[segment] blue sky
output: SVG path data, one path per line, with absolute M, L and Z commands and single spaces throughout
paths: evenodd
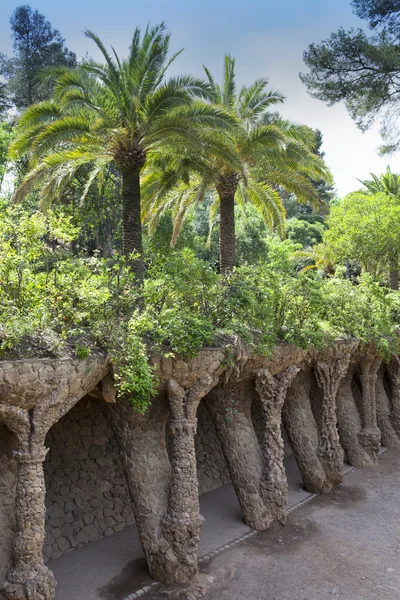
M 340 196 L 360 186 L 356 180 L 368 177 L 368 172 L 382 172 L 388 163 L 396 170 L 400 170 L 398 157 L 383 160 L 377 156 L 376 149 L 380 142 L 377 128 L 364 134 L 357 130 L 343 106 L 327 107 L 321 102 L 310 98 L 298 77 L 298 73 L 303 70 L 302 53 L 309 43 L 321 41 L 340 26 L 349 27 L 363 25 L 352 13 L 349 0 L 147 0 L 140 2 L 132 0 L 72 0 L 56 3 L 52 0 L 37 0 L 30 5 L 44 14 L 66 39 L 67 46 L 81 57 L 87 52 L 97 58 L 92 43 L 83 36 L 82 31 L 87 28 L 94 30 L 108 44 L 112 44 L 120 55 L 125 55 L 134 28 L 138 25 L 144 27 L 147 22 L 157 23 L 164 19 L 172 33 L 172 49 L 186 48 L 170 72 L 189 72 L 200 76 L 202 64 L 206 64 L 217 77 L 221 72 L 224 53 L 228 52 L 236 57 L 238 82 L 246 84 L 261 76 L 268 77 L 272 86 L 282 92 L 287 99 L 280 112 L 287 118 L 320 128 L 323 134 L 326 159 L 334 175 Z M 9 18 L 15 7 L 22 3 L 14 0 L 2 0 L 0 11 L 0 52 L 11 54 Z

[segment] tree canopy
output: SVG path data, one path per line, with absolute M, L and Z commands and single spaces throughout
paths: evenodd
M 58 65 L 73 66 L 76 62 L 76 55 L 66 48 L 64 39 L 58 30 L 54 29 L 46 18 L 37 10 L 33 10 L 29 5 L 21 5 L 15 9 L 10 21 L 13 41 L 14 56 L 10 58 L 0 54 L 0 73 L 7 81 L 7 92 L 11 103 L 18 109 L 22 109 L 36 102 L 49 98 L 52 92 L 51 86 L 47 83 L 40 82 L 40 72 L 47 67 Z
M 357 15 L 366 20 L 374 32 L 371 36 L 361 29 L 346 30 L 341 28 L 327 39 L 318 44 L 311 44 L 304 53 L 304 61 L 310 72 L 301 74 L 300 77 L 311 95 L 331 105 L 338 102 L 344 101 L 350 115 L 361 129 L 367 129 L 377 118 L 381 119 L 383 141 L 382 152 L 392 152 L 397 150 L 400 146 L 397 118 L 400 102 L 400 56 L 399 52 L 400 20 L 400 3 L 396 0 L 354 0 L 352 4 Z

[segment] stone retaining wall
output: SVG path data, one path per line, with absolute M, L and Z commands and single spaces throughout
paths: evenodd
M 100 401 L 85 397 L 52 428 L 46 438 L 46 446 L 50 449 L 44 464 L 46 484 L 46 538 L 44 555 L 46 560 L 57 557 L 71 550 L 121 530 L 134 523 L 132 506 L 114 435 L 103 413 Z M 230 477 L 211 418 L 205 405 L 201 404 L 198 415 L 198 431 L 196 437 L 196 452 L 200 495 L 231 482 Z
M 46 487 L 46 526 L 45 559 L 54 558 L 68 551 L 121 530 L 134 523 L 132 507 L 114 435 L 102 412 L 101 401 L 86 398 L 82 400 L 49 431 L 46 440 L 46 446 L 50 449 L 44 464 Z
M 11 549 L 14 536 L 14 509 L 16 476 L 16 462 L 12 455 L 12 449 L 15 448 L 15 440 L 13 435 L 6 426 L 0 424 L 0 581 L 4 576 L 11 565 L 12 557 Z
M 199 493 L 202 494 L 217 488 L 231 483 L 231 479 L 229 473 L 216 432 L 215 426 L 212 420 L 208 410 L 204 403 L 200 403 L 198 411 L 198 424 L 197 433 L 195 440 L 197 467 L 199 486 Z
M 400 445 L 400 357 L 395 355 L 386 366 L 372 345 L 360 347 L 357 340 L 341 340 L 319 352 L 278 344 L 270 358 L 249 353 L 239 340 L 234 340 L 234 362 L 232 358 L 232 346 L 205 349 L 191 361 L 158 359 L 159 391 L 145 415 L 133 412 L 128 397 L 114 405 L 116 392 L 108 357 L 100 355 L 81 362 L 74 358 L 0 362 L 0 421 L 5 425 L 0 430 L 0 573 L 5 579 L 0 590 L 0 600 L 55 600 L 55 577 L 42 561 L 119 530 L 133 523 L 133 511 L 150 574 L 163 583 L 186 583 L 198 571 L 198 548 L 202 524 L 198 495 L 232 481 L 246 523 L 257 530 L 265 530 L 274 522 L 285 523 L 288 487 L 284 464 L 284 442 L 289 440 L 306 489 L 314 493 L 329 493 L 342 483 L 344 454 L 351 465 L 360 468 L 378 465 L 380 443 L 392 447 Z

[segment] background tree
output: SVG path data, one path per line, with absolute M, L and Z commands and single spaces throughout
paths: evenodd
M 362 29 L 351 29 L 347 31 L 342 28 L 331 34 L 330 38 L 318 44 L 311 44 L 304 54 L 304 60 L 310 72 L 299 76 L 312 96 L 322 100 L 330 105 L 344 101 L 351 116 L 362 130 L 367 129 L 378 117 L 382 117 L 382 135 L 385 142 L 381 149 L 382 152 L 396 151 L 400 147 L 399 132 L 396 124 L 400 100 L 400 55 L 398 51 L 400 38 L 400 8 L 397 0 L 353 0 L 354 11 L 362 18 L 367 19 L 369 24 L 375 31 L 374 36 L 368 36 Z
M 231 271 L 236 263 L 235 203 L 244 211 L 247 203 L 252 203 L 268 226 L 275 228 L 283 235 L 285 212 L 279 190 L 283 189 L 295 193 L 299 202 L 318 201 L 318 196 L 310 178 L 331 180 L 331 176 L 325 164 L 314 152 L 315 141 L 313 132 L 309 128 L 291 123 L 280 118 L 268 119 L 268 111 L 273 105 L 283 102 L 283 96 L 277 92 L 268 88 L 268 81 L 264 79 L 257 80 L 251 85 L 237 90 L 235 78 L 235 60 L 227 54 L 225 58 L 222 86 L 217 83 L 209 71 L 205 68 L 208 81 L 210 102 L 225 107 L 235 115 L 240 125 L 230 136 L 239 162 L 236 166 L 220 157 L 210 159 L 203 153 L 180 154 L 172 151 L 165 160 L 153 165 L 145 182 L 145 215 L 153 229 L 160 214 L 172 207 L 175 225 L 171 244 L 175 244 L 183 222 L 191 206 L 207 198 L 211 199 L 210 208 L 210 222 L 211 228 L 219 214 L 220 269 L 223 274 Z
M 40 71 L 48 67 L 58 65 L 73 66 L 76 61 L 76 55 L 65 47 L 65 41 L 58 30 L 52 28 L 51 23 L 37 10 L 33 10 L 29 5 L 23 5 L 16 8 L 10 20 L 14 52 L 14 57 L 8 58 L 2 55 L 0 65 L 0 74 L 7 80 L 7 90 L 11 100 L 17 109 L 23 109 L 32 104 L 50 98 L 53 89 L 46 83 L 41 82 L 39 76 Z
M 387 195 L 400 205 L 400 174 L 392 173 L 390 167 L 388 166 L 386 171 L 383 175 L 379 176 L 371 173 L 372 180 L 361 181 L 371 194 L 383 193 Z M 391 289 L 397 290 L 399 287 L 399 247 L 394 244 L 390 257 L 390 263 L 389 284 Z
M 400 204 L 397 199 L 390 195 L 383 193 L 370 194 L 366 192 L 357 192 L 346 196 L 343 200 L 332 207 L 329 222 L 329 228 L 325 234 L 325 241 L 338 262 L 345 264 L 346 260 L 355 261 L 361 266 L 363 270 L 380 279 L 387 282 L 393 265 L 393 250 L 397 252 L 400 247 Z
M 20 119 L 18 135 L 10 150 L 13 158 L 29 154 L 31 158 L 31 169 L 16 193 L 16 199 L 24 197 L 35 185 L 42 184 L 41 196 L 44 203 L 61 198 L 67 188 L 79 174 L 84 174 L 86 183 L 79 202 L 83 202 L 92 184 L 97 180 L 101 185 L 110 168 L 116 168 L 122 177 L 122 241 L 123 253 L 140 282 L 143 278 L 143 265 L 141 215 L 141 193 L 140 176 L 148 156 L 169 145 L 197 144 L 205 153 L 217 150 L 209 126 L 215 131 L 233 126 L 235 122 L 222 108 L 194 100 L 192 96 L 206 93 L 202 82 L 186 75 L 166 80 L 165 73 L 177 55 L 169 56 L 170 35 L 166 33 L 166 27 L 162 24 L 153 28 L 148 27 L 142 37 L 139 29 L 135 29 L 128 59 L 121 60 L 115 53 L 111 56 L 100 39 L 92 32 L 86 31 L 86 36 L 93 40 L 102 54 L 105 64 L 89 63 L 76 68 L 55 68 L 52 72 L 55 79 L 55 99 L 30 106 Z

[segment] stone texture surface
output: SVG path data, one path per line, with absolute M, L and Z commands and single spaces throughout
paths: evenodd
M 228 467 L 224 458 L 213 420 L 207 407 L 203 400 L 199 406 L 197 418 L 198 420 L 197 429 L 197 433 L 195 437 L 195 445 L 199 491 L 200 495 L 217 488 L 231 483 Z
M 96 356 L 82 362 L 72 358 L 57 360 L 0 361 L 0 481 L 0 574 L 4 582 L 0 591 L 1 600 L 53 600 L 55 588 L 54 576 L 45 566 L 43 548 L 47 558 L 116 531 L 136 520 L 143 548 L 152 576 L 166 583 L 188 582 L 198 570 L 197 552 L 202 523 L 198 499 L 199 494 L 232 481 L 246 522 L 257 529 L 265 529 L 274 521 L 284 522 L 287 490 L 283 459 L 285 452 L 293 451 L 307 490 L 325 493 L 341 482 L 342 447 L 350 464 L 360 467 L 376 465 L 380 442 L 397 446 L 400 434 L 400 362 L 397 356 L 386 366 L 372 347 L 357 348 L 357 342 L 339 342 L 321 353 L 280 344 L 269 358 L 250 354 L 239 340 L 233 338 L 226 347 L 205 350 L 192 360 L 152 358 L 159 375 L 159 393 L 144 416 L 134 413 L 128 398 L 117 399 L 107 356 Z
M 134 522 L 132 506 L 114 434 L 102 411 L 101 400 L 85 397 L 66 415 L 51 428 L 46 438 L 46 446 L 50 449 L 46 457 L 44 467 L 46 486 L 46 537 L 44 553 L 45 559 L 55 558 L 67 551 L 121 530 Z
M 274 377 L 267 369 L 259 369 L 256 374 L 255 385 L 261 403 L 263 422 L 263 436 L 262 447 L 264 466 L 259 488 L 261 497 L 271 516 L 271 521 L 275 520 L 282 524 L 286 521 L 286 508 L 288 497 L 288 486 L 284 462 L 284 443 L 282 435 L 282 411 L 288 388 L 299 371 L 298 367 L 291 365 L 278 375 Z
M 14 508 L 16 485 L 16 474 L 17 466 L 15 458 L 12 453 L 16 446 L 16 441 L 14 436 L 8 428 L 4 425 L 0 424 L 0 581 L 3 580 L 12 563 L 12 546 L 14 538 L 15 523 Z
M 44 564 L 43 551 L 45 535 L 45 484 L 43 466 L 47 451 L 44 445 L 46 435 L 51 427 L 55 423 L 103 379 L 109 369 L 109 359 L 105 355 L 82 361 L 75 359 L 56 360 L 51 363 L 45 359 L 24 361 L 5 361 L 0 363 L 0 419 L 14 434 L 16 441 L 14 453 L 17 463 L 15 500 L 15 531 L 12 555 L 12 565 L 0 590 L 0 594 L 7 600 L 50 600 L 54 597 L 56 584 L 53 574 Z

